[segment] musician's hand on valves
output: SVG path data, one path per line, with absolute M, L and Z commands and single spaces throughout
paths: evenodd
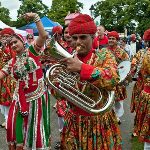
M 73 72 L 80 72 L 81 71 L 81 67 L 83 62 L 79 60 L 77 56 L 76 55 L 72 58 L 65 58 L 61 60 L 61 62 L 65 63 L 67 67 L 68 71 Z

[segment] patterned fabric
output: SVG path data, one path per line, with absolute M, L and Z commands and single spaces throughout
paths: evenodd
M 136 117 L 137 123 L 137 133 L 139 137 L 140 140 L 145 142 L 149 142 L 150 144 L 150 64 L 150 48 L 149 48 L 146 53 L 144 57 L 142 65 L 141 72 L 143 79 L 144 83 L 143 88 L 140 94 L 139 98 L 140 100 L 137 109 L 136 114 L 137 112 L 137 119 Z
M 62 135 L 62 149 L 67 150 L 104 150 L 121 150 L 121 141 L 122 143 L 120 132 L 115 114 L 113 110 L 111 110 L 103 115 L 99 114 L 95 115 L 94 114 L 90 114 L 82 109 L 70 103 L 69 102 L 70 107 L 68 108 L 66 113 L 64 117 L 65 122 Z M 112 90 L 114 86 L 118 83 L 119 80 L 117 72 L 117 64 L 114 57 L 109 50 L 101 49 L 97 53 L 93 53 L 92 49 L 87 56 L 83 58 L 79 58 L 83 63 L 80 75 L 81 80 L 88 80 L 102 91 L 103 98 L 101 103 L 97 106 L 98 110 L 106 100 L 108 96 L 107 90 Z M 96 100 L 98 93 L 88 85 L 84 92 L 88 94 L 87 95 L 92 97 L 92 99 Z M 83 86 L 78 85 L 79 88 L 83 89 Z
M 0 81 L 0 104 L 2 105 L 9 106 L 12 100 L 12 96 L 15 88 L 15 81 L 12 77 L 8 76 L 7 77 L 1 80 Z M 1 70 L 6 63 L 8 61 L 13 57 L 13 53 L 12 55 L 10 48 L 9 50 L 9 47 L 6 47 L 4 51 L 0 51 L 0 68 Z
M 138 77 L 136 83 L 135 83 L 133 88 L 131 102 L 130 109 L 133 114 L 134 110 L 135 112 L 137 111 L 137 107 L 140 99 L 139 100 L 139 96 L 143 88 L 143 80 L 141 74 L 141 70 L 138 75 Z M 139 50 L 137 54 L 136 52 L 136 56 L 135 54 L 134 56 L 131 63 L 131 73 L 132 77 L 134 77 L 137 70 L 137 68 L 140 64 L 139 65 L 140 61 L 139 61 L 141 58 L 142 56 L 143 58 L 144 50 Z M 136 122 L 136 119 L 135 120 Z
M 125 52 L 126 51 L 117 46 L 118 47 L 114 48 L 108 47 L 103 49 L 106 49 L 112 52 L 114 55 L 118 64 L 120 64 L 122 61 L 129 60 L 129 58 L 128 54 Z M 119 101 L 123 100 L 127 98 L 127 94 L 126 87 L 125 85 L 118 85 L 116 86 L 115 95 L 115 101 Z
M 11 74 L 17 81 L 17 83 L 15 91 L 13 97 L 13 103 L 11 106 L 9 113 L 7 127 L 7 139 L 8 143 L 11 142 L 11 143 L 16 141 L 18 145 L 19 144 L 23 144 L 24 147 L 28 149 L 48 149 L 49 145 L 50 135 L 50 95 L 48 90 L 44 85 L 43 74 L 41 66 L 39 54 L 34 50 L 33 45 L 26 50 L 23 54 L 12 59 L 3 67 L 2 71 L 7 75 L 7 74 Z

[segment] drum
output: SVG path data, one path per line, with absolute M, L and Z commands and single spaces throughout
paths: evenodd
M 118 65 L 118 69 L 120 77 L 120 83 L 124 82 L 129 74 L 131 66 L 131 62 L 129 61 L 123 61 Z

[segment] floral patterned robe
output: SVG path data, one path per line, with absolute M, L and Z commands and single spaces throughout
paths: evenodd
M 122 143 L 120 132 L 115 114 L 112 109 L 104 114 L 91 114 L 76 106 L 69 102 L 69 107 L 64 117 L 65 122 L 63 131 L 62 136 L 62 149 L 67 150 L 121 150 L 121 141 Z M 97 108 L 100 108 L 102 104 L 106 101 L 107 96 L 107 91 L 113 90 L 113 89 L 118 82 L 119 81 L 119 77 L 117 73 L 117 64 L 115 58 L 109 50 L 102 49 L 95 53 L 92 49 L 88 54 L 88 55 L 83 58 L 79 57 L 79 59 L 83 62 L 82 67 L 80 74 L 80 80 L 86 80 L 90 82 L 100 89 L 102 93 L 103 97 L 102 103 L 97 106 Z M 86 93 L 94 99 L 96 100 L 97 96 L 97 92 L 93 89 L 87 88 Z M 79 89 L 81 87 L 78 85 Z
M 143 79 L 143 88 L 140 94 L 139 98 L 140 100 L 138 104 L 136 113 L 137 117 L 136 119 L 137 123 L 137 128 L 136 132 L 139 137 L 140 140 L 146 142 L 150 143 L 150 48 L 149 48 L 144 56 L 144 58 L 142 64 L 141 71 L 141 75 Z
M 13 93 L 15 88 L 15 83 L 14 79 L 10 76 L 7 76 L 7 78 L 0 80 L 0 105 L 9 106 L 11 104 L 12 98 Z M 7 47 L 3 50 L 0 50 L 0 69 L 4 68 L 3 67 L 7 62 L 8 61 L 13 57 L 16 55 L 11 51 L 9 47 Z
M 118 47 L 113 48 L 108 46 L 107 48 L 104 48 L 111 51 L 114 55 L 118 64 L 119 64 L 123 61 L 129 60 L 129 56 L 128 55 L 125 51 L 126 50 L 124 50 L 117 46 Z M 116 86 L 115 95 L 115 101 L 119 101 L 123 100 L 127 98 L 127 94 L 126 87 L 125 85 L 118 85 Z
M 139 98 L 139 92 L 140 94 L 143 88 L 143 81 L 141 73 L 141 71 L 139 71 L 138 77 L 136 83 L 135 83 L 133 88 L 131 102 L 130 109 L 133 114 L 134 110 L 135 112 L 137 111 L 137 107 L 140 99 Z M 141 60 L 144 55 L 145 51 L 146 50 L 141 49 L 143 50 L 138 51 L 134 56 L 132 59 L 131 66 L 131 74 L 133 78 L 137 70 L 137 66 L 141 64 L 139 64 L 140 62 L 140 58 Z

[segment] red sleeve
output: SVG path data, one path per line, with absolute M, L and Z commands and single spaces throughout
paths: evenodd
M 94 48 L 92 49 L 97 49 L 98 47 L 97 37 L 95 37 L 93 41 L 92 47 Z
M 84 63 L 82 63 L 80 75 L 81 80 L 89 80 L 91 77 L 93 71 L 95 67 Z

